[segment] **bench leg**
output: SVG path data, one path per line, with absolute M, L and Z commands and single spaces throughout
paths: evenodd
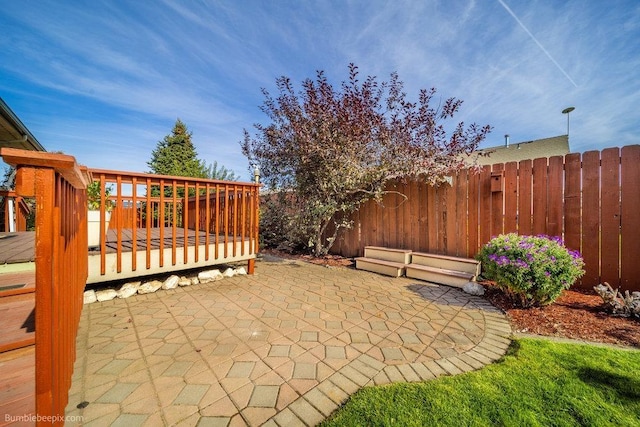
M 255 259 L 249 259 L 248 262 L 247 272 L 249 275 L 253 275 L 254 274 L 255 266 Z

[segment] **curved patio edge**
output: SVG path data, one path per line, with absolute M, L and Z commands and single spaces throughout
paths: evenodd
M 348 401 L 351 396 L 364 387 L 385 385 L 393 383 L 429 381 L 443 376 L 456 375 L 478 370 L 501 359 L 511 344 L 512 329 L 504 314 L 483 299 L 475 304 L 491 311 L 483 311 L 486 327 L 484 337 L 474 348 L 462 354 L 424 362 L 418 362 L 394 365 L 384 363 L 366 354 L 361 355 L 306 393 L 277 414 L 271 419 L 280 426 L 312 426 L 321 423 Z

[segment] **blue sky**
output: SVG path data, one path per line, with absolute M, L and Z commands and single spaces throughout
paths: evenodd
M 640 143 L 640 2 L 634 1 L 415 0 L 307 1 L 294 0 L 162 1 L 5 1 L 0 12 L 0 95 L 48 150 L 69 153 L 86 166 L 131 171 L 146 171 L 151 152 L 179 118 L 190 127 L 199 156 L 208 162 L 216 161 L 249 180 L 248 165 L 239 148 L 243 130 L 268 119 L 259 109 L 263 99 L 261 87 L 275 93 L 275 79 L 284 74 L 297 83 L 323 69 L 336 85 L 347 78 L 347 64 L 354 62 L 363 74 L 385 79 L 397 70 L 411 99 L 423 88 L 436 87 L 443 98 L 453 96 L 465 100 L 457 120 L 494 126 L 483 147 L 503 144 L 505 134 L 510 134 L 512 143 L 566 134 L 567 122 L 561 111 L 570 105 L 576 108 L 571 114 L 570 145 L 574 152 Z

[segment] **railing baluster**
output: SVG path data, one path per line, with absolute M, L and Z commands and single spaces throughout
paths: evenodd
M 131 231 L 132 239 L 131 243 L 132 247 L 132 256 L 131 260 L 132 264 L 132 270 L 136 272 L 137 266 L 137 228 L 138 224 L 137 215 L 138 210 L 137 207 L 137 178 L 133 176 L 132 181 L 132 233 Z
M 165 224 L 165 210 L 164 201 L 165 183 L 162 178 L 160 181 L 160 191 L 159 198 L 160 196 L 159 209 L 160 234 L 159 247 L 159 263 L 160 267 L 164 267 L 164 250 Z
M 205 199 L 205 231 L 206 235 L 205 240 L 205 260 L 207 261 L 209 260 L 210 230 L 210 221 L 211 217 L 210 206 L 210 184 L 206 182 L 206 186 L 205 190 L 206 194 Z

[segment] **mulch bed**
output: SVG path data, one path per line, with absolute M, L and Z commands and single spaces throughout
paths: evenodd
M 486 290 L 485 297 L 495 306 L 505 311 L 515 332 L 573 339 L 627 346 L 640 347 L 640 319 L 617 317 L 609 315 L 606 311 L 602 299 L 592 291 L 566 291 L 552 304 L 544 307 L 524 309 L 514 307 L 510 299 L 489 282 L 482 282 Z M 334 267 L 353 267 L 354 263 L 352 259 L 331 255 L 318 258 L 308 255 L 283 252 L 272 249 L 264 249 L 260 251 L 281 258 L 299 260 L 319 265 Z
M 523 309 L 514 307 L 510 300 L 498 289 L 493 286 L 485 284 L 486 292 L 485 296 L 492 304 L 506 312 L 515 332 L 527 333 L 548 336 L 561 337 L 636 347 L 640 347 L 640 319 L 617 317 L 608 314 L 601 298 L 593 292 L 567 290 L 552 304 L 544 307 Z

